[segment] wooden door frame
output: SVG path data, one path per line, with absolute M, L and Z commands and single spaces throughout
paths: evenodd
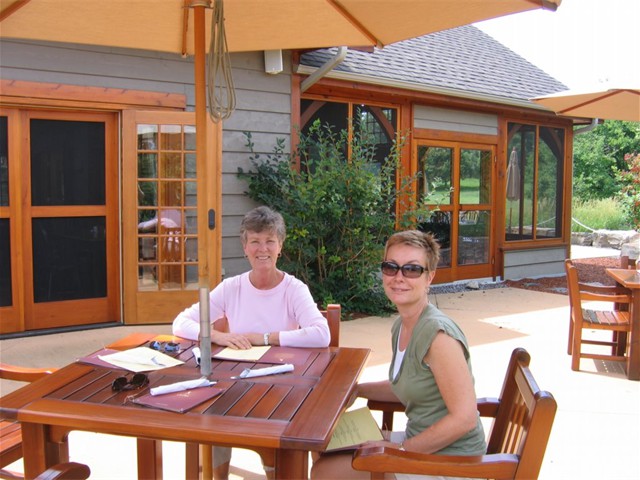
M 457 230 L 452 223 L 451 234 L 452 266 L 448 268 L 439 268 L 435 279 L 436 283 L 445 283 L 460 280 L 459 273 L 462 267 L 467 274 L 463 279 L 478 278 L 489 276 L 496 278 L 496 227 L 498 223 L 496 217 L 496 193 L 498 189 L 496 172 L 498 145 L 498 137 L 494 135 L 468 134 L 418 129 L 414 134 L 412 141 L 412 151 L 411 172 L 417 172 L 419 168 L 417 151 L 419 146 L 427 144 L 462 150 L 466 148 L 490 150 L 492 154 L 491 165 L 491 180 L 492 190 L 490 202 L 491 220 L 489 231 L 489 264 L 463 266 L 453 266 L 453 257 L 458 248 Z M 459 182 L 459 165 L 453 164 L 452 178 L 454 182 Z M 452 222 L 458 222 L 454 214 L 460 211 L 455 209 L 452 201 L 451 216 Z
M 138 267 L 137 168 L 137 141 L 136 123 L 160 124 L 187 123 L 195 124 L 195 112 L 175 112 L 132 110 L 124 110 L 123 114 L 122 131 L 122 157 L 123 161 L 122 192 L 122 232 L 123 268 L 124 323 L 128 325 L 135 324 L 170 323 L 180 311 L 198 301 L 198 289 L 190 290 L 147 292 L 138 290 Z M 221 215 L 222 199 L 221 162 L 207 162 L 208 170 L 204 173 L 212 180 L 208 194 L 208 205 L 215 205 L 215 229 L 207 231 L 209 250 L 209 283 L 211 288 L 221 281 Z M 222 155 L 222 124 L 214 124 L 209 117 L 206 134 L 207 151 L 221 159 Z

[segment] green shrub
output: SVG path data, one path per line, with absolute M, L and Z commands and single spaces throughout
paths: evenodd
M 592 230 L 606 229 L 607 230 L 627 230 L 632 229 L 626 220 L 624 211 L 619 201 L 613 198 L 606 198 L 608 199 L 582 201 L 574 199 L 572 207 L 572 218 L 578 221 L 572 221 L 572 232 L 588 232 Z
M 292 154 L 302 168 L 296 168 L 284 151 L 284 140 L 278 140 L 272 152 L 264 158 L 254 152 L 250 133 L 245 133 L 253 171 L 245 172 L 239 169 L 239 176 L 247 180 L 249 198 L 278 210 L 283 216 L 287 226 L 287 237 L 279 267 L 307 283 L 313 296 L 323 306 L 329 303 L 340 303 L 347 313 L 381 314 L 390 310 L 390 305 L 382 289 L 379 277 L 379 268 L 386 238 L 395 231 L 396 221 L 401 228 L 408 228 L 421 221 L 427 213 L 426 209 L 408 209 L 408 213 L 399 219 L 395 213 L 396 199 L 413 198 L 410 194 L 411 183 L 416 178 L 406 178 L 396 190 L 396 170 L 399 164 L 399 145 L 394 145 L 388 158 L 381 162 L 377 162 L 374 143 L 366 137 L 366 132 L 351 137 L 344 131 L 337 133 L 317 122 L 305 136 L 301 134 L 298 149 Z M 351 152 L 348 161 L 344 152 Z
M 623 207 L 626 221 L 633 228 L 640 232 L 640 154 L 634 153 L 625 155 L 625 161 L 628 166 L 628 170 L 621 170 L 618 174 L 618 179 L 622 186 L 621 191 L 617 197 Z

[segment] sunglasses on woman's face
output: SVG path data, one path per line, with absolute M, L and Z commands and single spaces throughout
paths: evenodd
M 381 263 L 381 270 L 384 275 L 391 276 L 395 276 L 400 270 L 403 276 L 407 278 L 417 278 L 421 276 L 427 269 L 427 268 L 414 264 L 406 264 L 401 266 L 394 262 L 386 261 Z
M 118 392 L 128 390 L 134 390 L 142 387 L 146 385 L 149 381 L 147 375 L 140 373 L 136 373 L 130 380 L 124 376 L 116 378 L 112 384 L 112 390 Z

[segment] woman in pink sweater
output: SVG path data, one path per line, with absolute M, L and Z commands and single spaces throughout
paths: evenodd
M 330 340 L 330 332 L 327 322 L 314 301 L 306 284 L 277 268 L 277 260 L 281 253 L 286 234 L 285 224 L 281 215 L 267 207 L 262 206 L 249 211 L 243 219 L 241 226 L 241 239 L 245 255 L 251 266 L 251 271 L 223 280 L 210 294 L 211 342 L 216 345 L 240 349 L 249 349 L 253 345 L 279 345 L 291 347 L 328 347 Z M 179 314 L 173 322 L 173 335 L 194 340 L 198 339 L 200 327 L 199 304 L 194 304 Z M 214 447 L 214 478 L 219 479 L 227 478 L 231 453 L 229 448 Z

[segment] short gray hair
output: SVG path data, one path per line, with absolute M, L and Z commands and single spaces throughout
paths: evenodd
M 281 214 L 266 206 L 261 206 L 253 209 L 246 213 L 242 221 L 240 230 L 241 238 L 243 245 L 247 240 L 247 232 L 252 232 L 259 233 L 265 231 L 274 233 L 282 244 L 286 237 L 286 229 L 284 220 Z

